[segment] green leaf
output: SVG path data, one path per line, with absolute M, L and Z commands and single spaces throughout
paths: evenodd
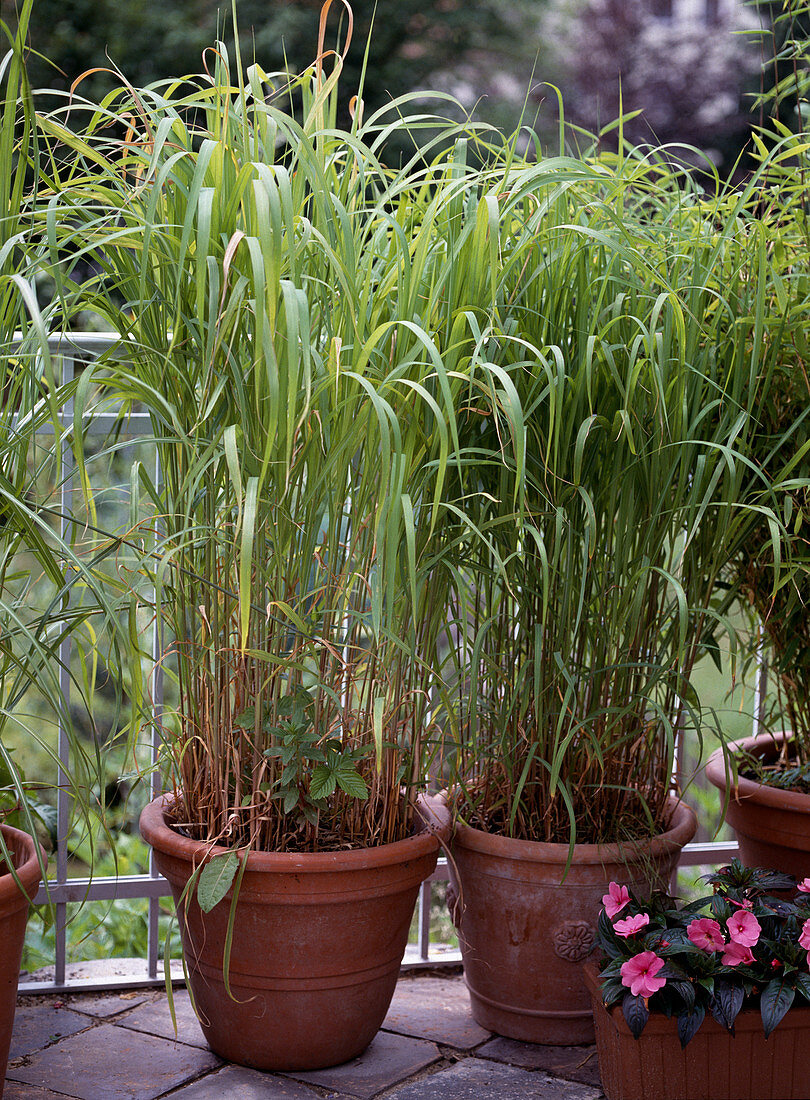
M 791 1006 L 795 996 L 795 990 L 781 976 L 771 980 L 761 994 L 760 1006 L 765 1036 L 767 1038 L 783 1018 Z
M 373 728 L 377 771 L 379 775 L 382 769 L 383 749 L 383 719 L 385 700 L 381 695 L 374 698 L 373 707 Z
M 695 987 L 689 980 L 667 980 L 667 989 L 681 997 L 685 1010 L 691 1010 L 695 1003 Z
M 639 1038 L 649 1018 L 649 1012 L 642 998 L 627 992 L 622 1003 L 622 1009 L 624 1017 L 634 1037 Z
M 58 843 L 58 816 L 56 807 L 51 806 L 45 803 L 37 802 L 29 803 L 30 809 L 44 825 L 55 851 Z
M 197 884 L 197 900 L 203 912 L 210 912 L 226 895 L 233 881 L 239 865 L 238 856 L 233 851 L 225 854 L 214 856 L 201 870 Z
M 289 813 L 296 808 L 299 802 L 299 793 L 296 787 L 287 789 L 284 793 L 283 806 L 284 813 Z
M 627 990 L 619 978 L 607 978 L 603 975 L 601 983 L 601 992 L 603 1000 L 607 1006 L 611 1006 L 621 1001 L 626 994 Z
M 734 1029 L 734 1022 L 742 1006 L 744 998 L 744 991 L 741 985 L 719 977 L 715 982 L 715 993 L 710 1005 L 713 1016 L 721 1025 L 733 1033 Z
M 807 1001 L 810 1001 L 810 975 L 804 973 L 800 971 L 797 974 L 795 978 L 796 988 Z
M 336 772 L 337 783 L 343 791 L 353 797 L 363 800 L 368 799 L 368 789 L 366 784 L 361 776 L 353 766 L 347 761 L 342 761 Z
M 309 792 L 310 797 L 316 800 L 321 800 L 328 797 L 334 792 L 336 785 L 336 780 L 335 776 L 329 768 L 320 763 L 314 770 L 310 781 Z
M 678 1015 L 677 1022 L 678 1033 L 682 1048 L 685 1048 L 694 1036 L 701 1025 L 705 1017 L 705 1007 L 701 1004 L 696 1004 L 693 1008 Z
M 304 817 L 310 825 L 317 827 L 318 823 L 318 814 L 316 809 L 311 806 L 303 806 L 302 811 Z

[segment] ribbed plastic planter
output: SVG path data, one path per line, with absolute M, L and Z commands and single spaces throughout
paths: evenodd
M 735 1021 L 735 1038 L 708 1015 L 687 1048 L 681 1048 L 676 1020 L 652 1013 L 639 1039 L 634 1038 L 618 1005 L 608 1010 L 601 999 L 597 966 L 590 962 L 585 968 L 585 977 L 592 1000 L 602 1088 L 608 1100 L 797 1100 L 805 1100 L 810 1090 L 810 1007 L 792 1008 L 766 1041 L 759 1009 L 742 1010 Z
M 434 829 L 395 843 L 374 848 L 314 854 L 251 853 L 239 887 L 226 985 L 225 956 L 232 891 L 208 913 L 203 913 L 194 897 L 182 898 L 194 868 L 226 850 L 181 837 L 169 824 L 170 796 L 162 796 L 144 808 L 140 822 L 142 836 L 153 848 L 156 866 L 170 883 L 177 908 L 190 987 L 203 1032 L 212 1050 L 227 1060 L 264 1070 L 307 1070 L 336 1065 L 360 1054 L 378 1031 L 392 1000 L 420 883 L 435 870 L 440 835 L 446 833 L 447 811 L 437 803 Z

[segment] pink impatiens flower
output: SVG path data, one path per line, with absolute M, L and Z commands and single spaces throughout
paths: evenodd
M 736 943 L 750 948 L 757 943 L 761 932 L 761 928 L 755 916 L 750 912 L 740 909 L 728 919 L 727 926 L 731 940 Z
M 810 969 L 810 917 L 804 923 L 799 938 L 799 945 L 807 951 L 807 964 Z
M 687 928 L 687 935 L 691 942 L 701 949 L 707 951 L 719 950 L 725 947 L 725 940 L 718 922 L 711 918 L 700 918 L 691 921 Z
M 734 941 L 726 944 L 721 960 L 722 964 L 728 966 L 734 966 L 742 964 L 749 965 L 755 961 L 752 953 L 749 947 Z
M 810 893 L 810 878 L 805 878 L 797 884 L 797 890 L 804 893 Z
M 629 988 L 631 993 L 635 996 L 648 997 L 665 986 L 666 978 L 657 976 L 664 964 L 664 960 L 651 951 L 645 951 L 634 956 L 621 966 L 621 980 L 623 985 Z
M 798 941 L 800 946 L 806 950 L 810 951 L 810 918 L 804 922 Z
M 626 886 L 621 886 L 615 882 L 611 881 L 608 888 L 608 893 L 601 898 L 607 915 L 609 919 L 613 920 L 618 913 L 629 903 L 630 899 L 629 893 Z
M 613 926 L 615 932 L 622 937 L 627 938 L 637 933 L 649 923 L 650 919 L 648 915 L 642 913 L 622 920 L 616 921 Z

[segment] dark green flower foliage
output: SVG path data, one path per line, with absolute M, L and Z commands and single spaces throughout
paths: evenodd
M 599 917 L 599 937 L 604 957 L 601 969 L 603 998 L 607 1007 L 620 1004 L 629 1027 L 638 1039 L 653 1011 L 676 1018 L 680 1041 L 685 1048 L 709 1014 L 733 1034 L 735 1021 L 742 1008 L 759 1008 L 766 1037 L 774 1030 L 796 1000 L 810 1002 L 810 891 L 810 879 L 801 883 L 792 901 L 774 897 L 768 891 L 788 891 L 795 886 L 794 878 L 779 873 L 745 867 L 736 860 L 707 879 L 715 892 L 681 907 L 674 898 L 660 891 L 644 902 L 628 891 L 630 900 L 610 919 L 604 910 Z M 632 994 L 629 979 L 634 960 L 647 951 L 664 962 L 655 979 L 666 979 L 662 987 L 648 996 Z M 650 919 L 635 935 L 621 935 L 622 921 L 645 913 Z M 714 950 L 710 944 L 700 946 L 701 926 L 716 938 Z M 743 961 L 732 962 L 735 950 Z M 742 913 L 743 932 L 736 927 Z

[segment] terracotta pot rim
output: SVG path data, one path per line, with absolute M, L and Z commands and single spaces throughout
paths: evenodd
M 694 811 L 684 801 L 671 797 L 672 812 L 669 828 L 664 832 L 648 838 L 598 844 L 574 844 L 571 862 L 579 865 L 600 864 L 625 861 L 629 853 L 640 853 L 655 857 L 680 848 L 689 841 L 696 831 L 697 821 Z M 570 847 L 567 843 L 519 840 L 490 833 L 459 823 L 455 825 L 454 842 L 468 848 L 488 855 L 532 862 L 564 865 L 568 862 Z
M 30 834 L 5 824 L 0 825 L 8 848 L 14 847 L 22 856 L 18 856 L 15 868 L 19 884 L 10 872 L 0 875 L 0 901 L 7 901 L 19 895 L 21 903 L 27 905 L 35 896 L 41 877 L 42 867 L 47 864 L 47 855 Z M 37 853 L 37 847 L 41 853 L 42 865 Z M 20 883 L 24 889 L 24 893 L 20 889 Z
M 792 809 L 804 813 L 810 812 L 810 795 L 775 787 L 738 775 L 736 783 L 726 767 L 723 748 L 719 748 L 712 753 L 705 766 L 706 777 L 722 792 L 728 792 L 730 797 L 739 802 L 750 800 L 769 807 L 781 809 Z M 785 739 L 791 735 L 786 730 L 775 733 L 764 733 L 727 743 L 726 750 L 731 756 L 740 751 L 757 752 L 766 759 L 776 755 Z
M 248 855 L 246 872 L 290 874 L 314 874 L 326 872 L 351 871 L 398 864 L 424 856 L 434 851 L 449 833 L 449 814 L 437 796 L 420 796 L 418 800 L 436 823 L 411 837 L 381 846 L 319 853 L 288 853 L 253 851 Z M 219 855 L 227 854 L 231 849 L 184 837 L 166 824 L 166 812 L 175 800 L 172 794 L 164 793 L 144 807 L 140 817 L 140 831 L 143 839 L 159 852 L 197 864 Z

